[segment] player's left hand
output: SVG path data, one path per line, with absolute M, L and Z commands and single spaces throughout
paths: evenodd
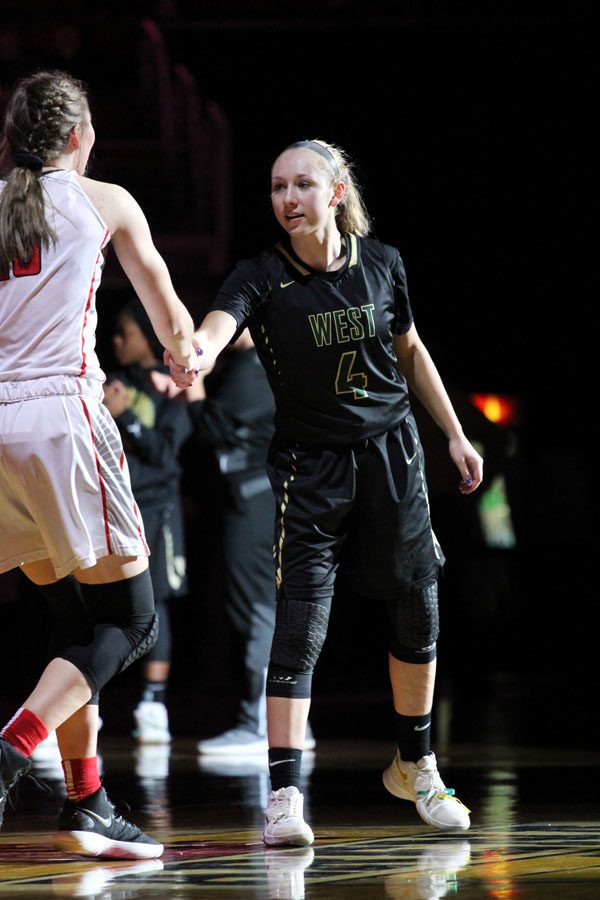
M 482 482 L 483 478 L 483 460 L 465 436 L 461 436 L 454 438 L 449 442 L 449 451 L 451 458 L 457 467 L 461 476 L 461 481 L 459 485 L 459 489 L 462 494 L 469 494 L 474 492 Z
M 176 363 L 170 351 L 165 350 L 163 356 L 164 364 L 169 367 L 170 375 L 177 388 L 184 389 L 191 386 L 198 374 L 198 369 L 187 369 Z

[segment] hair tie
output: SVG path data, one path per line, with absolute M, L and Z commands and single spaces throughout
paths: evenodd
M 36 154 L 31 153 L 27 151 L 17 151 L 12 154 L 12 158 L 15 166 L 31 170 L 32 171 L 38 171 L 42 169 L 44 162 L 42 158 Z
M 340 171 L 337 161 L 334 156 L 328 148 L 316 141 L 308 140 L 302 140 L 294 143 L 288 146 L 285 150 L 294 149 L 300 149 L 304 148 L 309 149 L 317 153 L 327 160 L 330 166 L 333 170 L 336 178 L 340 180 Z

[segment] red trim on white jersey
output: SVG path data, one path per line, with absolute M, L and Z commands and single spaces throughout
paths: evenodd
M 96 463 L 102 501 L 104 525 L 108 553 L 112 555 L 112 549 L 110 535 L 110 527 L 108 519 L 108 513 L 106 497 L 106 492 L 102 475 L 100 460 L 96 448 L 95 437 L 88 408 L 83 398 L 80 397 L 84 412 L 89 425 Z
M 99 260 L 107 241 L 110 237 L 110 231 L 107 229 L 104 234 L 101 243 L 99 251 L 94 264 L 93 271 L 84 313 L 81 334 L 81 342 L 82 364 L 80 372 L 80 377 L 85 374 L 87 366 L 85 350 L 85 329 L 87 321 L 87 314 L 94 295 L 94 290 L 96 278 L 96 274 Z
M 134 503 L 134 511 L 136 519 L 138 523 L 138 533 L 147 554 L 150 555 L 150 551 L 147 544 L 145 540 L 144 534 L 141 526 L 140 517 L 138 507 L 136 503 Z

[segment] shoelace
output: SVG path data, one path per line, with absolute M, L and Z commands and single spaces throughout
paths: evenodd
M 270 820 L 277 821 L 284 817 L 295 814 L 295 797 L 288 797 L 285 793 L 285 789 L 281 789 L 274 794 L 275 805 L 269 808 L 268 812 Z
M 132 811 L 131 806 L 124 800 L 120 798 L 114 801 L 109 798 L 108 795 L 105 795 L 108 804 L 111 809 L 115 821 L 123 822 L 129 825 L 128 819 Z
M 440 797 L 441 798 L 445 796 L 455 796 L 455 789 L 449 788 L 444 787 L 444 788 L 436 790 L 431 795 L 431 790 L 427 791 L 417 791 L 417 796 L 421 796 L 425 797 L 432 796 Z
M 455 796 L 455 790 L 452 788 L 447 788 L 443 783 L 437 769 L 431 770 L 421 770 L 421 776 L 428 776 L 428 782 L 425 790 L 421 790 L 414 792 L 420 797 L 425 797 L 434 796 L 442 798 L 445 796 Z

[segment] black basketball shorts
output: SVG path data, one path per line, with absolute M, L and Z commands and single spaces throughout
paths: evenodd
M 371 598 L 393 597 L 434 582 L 445 559 L 431 526 L 422 450 L 414 417 L 410 414 L 393 430 L 351 445 L 314 447 L 283 442 L 276 435 L 270 449 L 267 468 L 276 500 L 275 555 L 277 587 L 295 599 L 331 596 L 339 567 L 358 593 Z

